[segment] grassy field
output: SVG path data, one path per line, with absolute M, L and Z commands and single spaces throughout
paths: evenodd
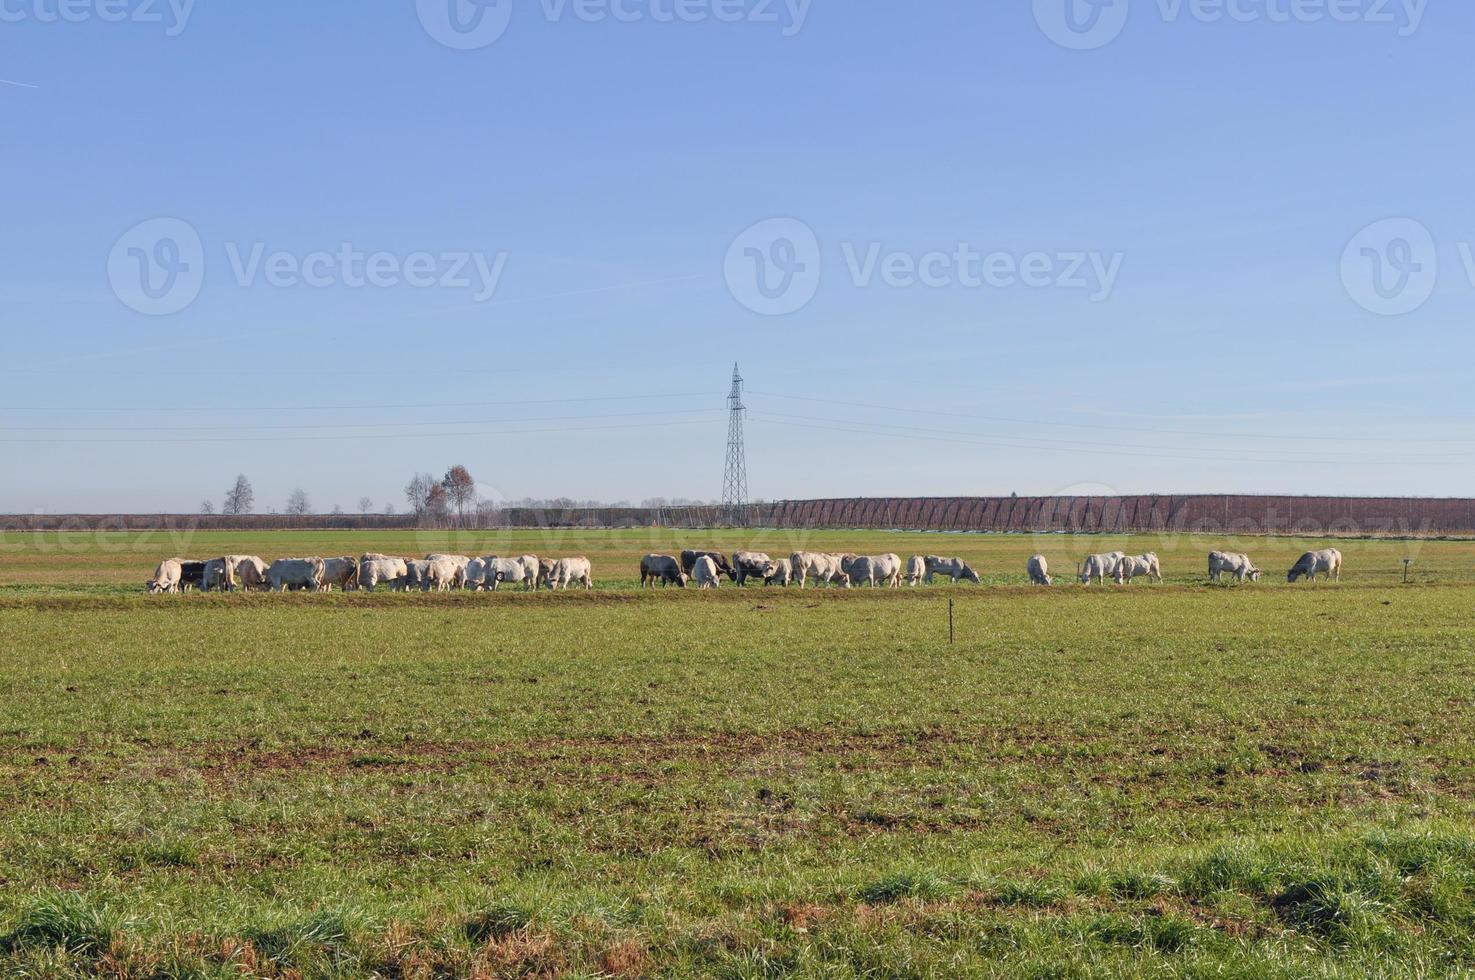
M 659 532 L 458 537 L 434 534 L 8 535 L 0 558 L 0 974 L 34 976 L 1234 976 L 1457 976 L 1475 969 L 1475 544 L 1349 540 L 1342 586 L 1288 587 L 1283 572 L 1310 541 L 816 533 L 804 537 Z M 143 596 L 141 584 L 162 556 L 349 554 L 370 548 L 391 552 L 588 554 L 601 589 L 593 594 Z M 956 554 L 977 563 L 985 585 L 906 590 L 637 591 L 639 554 L 705 546 Z M 1162 555 L 1167 585 L 1025 587 L 1024 559 L 1039 550 L 1064 574 L 1081 555 L 1116 548 Z M 1251 553 L 1268 574 L 1260 586 L 1206 586 L 1205 552 L 1226 543 Z M 956 603 L 957 644 L 948 644 L 947 600 Z

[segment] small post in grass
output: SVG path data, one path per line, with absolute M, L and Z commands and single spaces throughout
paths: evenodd
M 1402 559 L 1404 570 L 1404 584 L 1408 584 L 1410 580 L 1409 577 L 1409 571 L 1410 567 L 1414 562 L 1414 558 L 1406 557 Z
M 948 604 L 948 613 L 949 641 L 950 645 L 955 644 L 954 611 L 954 600 L 949 597 Z

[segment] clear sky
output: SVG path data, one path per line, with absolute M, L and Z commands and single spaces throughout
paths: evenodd
M 1475 6 L 1450 0 L 1025 0 L 904 4 L 874 0 L 503 0 L 316 0 L 312 3 L 114 0 L 0 0 L 0 427 L 0 511 L 192 511 L 248 473 L 263 511 L 304 487 L 317 510 L 394 502 L 412 473 L 465 463 L 487 497 L 716 498 L 721 492 L 727 380 L 735 360 L 747 378 L 749 482 L 753 496 L 1217 491 L 1453 495 L 1475 491 L 1475 427 L 1470 424 L 1475 205 L 1469 65 Z

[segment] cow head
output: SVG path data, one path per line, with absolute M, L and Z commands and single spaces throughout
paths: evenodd
M 1248 574 L 1249 580 L 1253 582 L 1259 582 L 1261 577 L 1261 573 L 1259 569 L 1251 568 Z
M 976 572 L 965 562 L 962 567 L 962 578 L 974 584 L 980 584 L 980 578 Z

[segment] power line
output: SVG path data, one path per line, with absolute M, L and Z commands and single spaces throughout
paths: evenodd
M 229 437 L 114 439 L 20 439 L 0 438 L 0 444 L 42 444 L 52 446 L 81 445 L 174 444 L 262 442 L 303 442 L 359 440 L 456 438 L 484 436 L 516 436 L 538 434 L 591 432 L 672 427 L 688 425 L 708 424 L 707 420 L 634 423 L 600 426 L 478 431 L 465 431 L 359 434 L 355 435 Z
M 327 429 L 366 429 L 441 426 L 448 424 L 446 419 L 425 421 L 399 422 L 345 423 L 330 422 L 282 425 L 176 426 L 131 425 L 123 426 L 0 426 L 0 431 L 31 432 L 151 432 L 276 431 Z M 522 423 L 688 415 L 710 415 L 720 413 L 720 409 L 694 409 L 687 410 L 597 414 L 593 415 L 540 416 L 510 419 L 489 419 L 455 420 L 455 424 L 468 425 L 488 425 L 510 423 Z
M 866 425 L 842 420 L 829 420 L 840 424 L 827 425 L 803 421 L 789 421 L 793 416 L 754 414 L 754 420 L 774 425 L 921 441 L 945 442 L 957 444 L 1061 453 L 1119 456 L 1123 457 L 1231 463 L 1260 463 L 1278 465 L 1308 464 L 1325 465 L 1387 464 L 1410 465 L 1461 465 L 1459 461 L 1451 459 L 1401 460 L 1372 459 L 1368 458 L 1324 460 L 1302 455 L 1290 458 L 1225 457 L 1182 451 L 1145 452 L 1117 449 L 1072 448 L 1059 445 L 1012 443 L 984 439 L 960 437 L 967 435 L 959 433 L 949 436 L 914 434 L 910 432 L 884 431 L 882 427 L 853 427 Z M 917 430 L 922 432 L 947 430 Z
M 1398 436 L 1384 438 L 1273 433 L 1219 432 L 1173 428 L 1150 428 L 1113 425 L 1102 423 L 1078 423 L 911 408 L 901 404 L 886 405 L 755 391 L 751 393 L 779 399 L 858 408 L 894 413 L 927 415 L 1011 424 L 1133 432 L 1145 434 L 1190 436 L 1216 438 L 1252 438 L 1295 441 L 1389 443 L 1421 442 L 1434 444 L 1465 443 L 1475 442 L 1475 438 L 1469 437 L 1453 439 L 1409 438 Z
M 281 406 L 273 405 L 250 405 L 251 412 L 268 411 L 305 412 L 316 411 L 417 410 L 464 408 L 501 407 L 546 404 L 562 404 L 688 398 L 697 399 L 710 397 L 711 392 L 693 392 L 541 399 L 536 398 L 492 401 L 442 403 Z M 235 407 L 168 406 L 163 407 L 25 406 L 0 406 L 0 412 L 51 412 L 55 413 L 106 412 L 145 414 L 182 413 L 214 413 L 242 410 Z

